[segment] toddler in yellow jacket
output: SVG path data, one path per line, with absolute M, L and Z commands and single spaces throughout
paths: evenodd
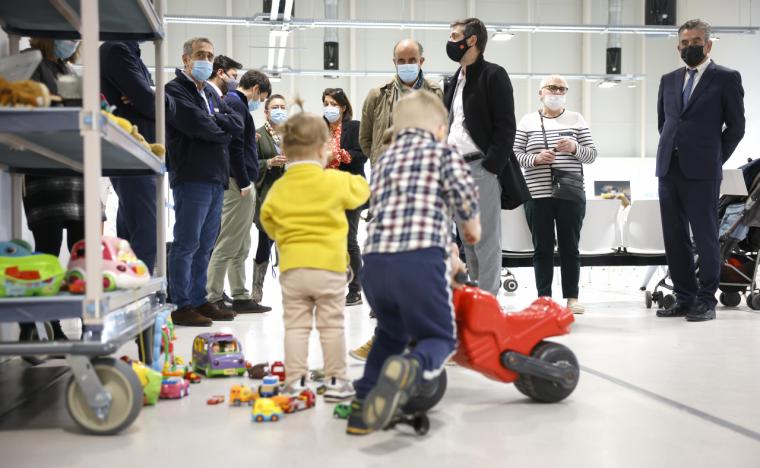
M 328 130 L 323 118 L 303 112 L 293 116 L 281 127 L 283 152 L 289 162 L 284 175 L 273 184 L 261 208 L 260 217 L 261 223 L 270 238 L 277 243 L 280 255 L 280 279 L 284 309 L 285 339 L 286 394 L 297 394 L 305 388 L 308 369 L 308 343 L 314 316 L 323 351 L 326 388 L 324 397 L 328 401 L 338 401 L 350 398 L 354 395 L 354 389 L 346 374 L 344 323 L 345 294 L 348 262 L 347 242 L 348 228 L 345 211 L 358 208 L 369 198 L 368 182 L 360 176 L 334 170 L 326 170 Z

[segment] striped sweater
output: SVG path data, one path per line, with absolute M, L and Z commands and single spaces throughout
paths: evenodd
M 576 154 L 561 152 L 556 153 L 555 162 L 551 165 L 535 165 L 534 162 L 537 155 L 546 148 L 539 113 L 533 112 L 523 116 L 517 127 L 513 150 L 520 164 L 524 169 L 525 179 L 530 191 L 532 198 L 542 198 L 551 197 L 552 192 L 551 173 L 551 167 L 571 172 L 582 173 L 582 163 L 589 164 L 595 160 L 597 153 L 590 131 L 584 119 L 580 113 L 565 110 L 560 116 L 554 118 L 544 117 L 543 121 L 549 148 L 554 148 L 561 138 L 570 138 L 577 143 Z

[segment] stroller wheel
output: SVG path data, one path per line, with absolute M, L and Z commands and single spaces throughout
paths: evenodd
M 652 293 L 649 291 L 645 291 L 645 304 L 647 309 L 651 309 L 651 308 L 653 304 L 653 300 Z
M 664 309 L 668 309 L 675 305 L 676 303 L 676 298 L 673 294 L 668 294 L 663 297 L 661 301 L 661 305 Z
M 753 310 L 760 310 L 760 294 L 753 293 L 748 295 L 746 301 L 748 306 Z
M 510 279 L 509 278 L 504 281 L 503 286 L 503 287 L 505 291 L 510 293 L 516 291 L 518 288 L 518 283 L 514 278 Z
M 722 292 L 719 297 L 720 303 L 728 307 L 735 307 L 739 305 L 741 301 L 741 295 L 737 292 Z M 750 299 L 753 295 L 749 295 L 747 298 L 747 304 L 751 307 L 750 303 L 751 303 Z

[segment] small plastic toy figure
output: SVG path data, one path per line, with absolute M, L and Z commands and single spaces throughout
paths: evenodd
M 274 402 L 271 398 L 258 398 L 254 406 L 251 415 L 252 422 L 263 422 L 268 421 L 275 422 L 280 420 L 284 413 L 280 406 Z
M 258 394 L 260 398 L 270 398 L 277 395 L 279 392 L 279 379 L 275 376 L 265 376 L 259 388 Z

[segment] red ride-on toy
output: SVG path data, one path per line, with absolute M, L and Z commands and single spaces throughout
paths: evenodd
M 579 379 L 579 365 L 574 353 L 564 345 L 543 340 L 548 337 L 568 334 L 574 318 L 572 313 L 549 298 L 539 298 L 526 309 L 517 313 L 503 313 L 494 296 L 477 288 L 473 282 L 454 290 L 453 298 L 458 334 L 458 347 L 452 359 L 460 366 L 477 371 L 492 379 L 509 383 L 513 382 L 520 392 L 539 402 L 557 402 L 567 397 L 574 391 Z M 396 423 L 408 423 L 426 430 L 426 417 L 423 413 L 438 403 L 445 393 L 447 378 L 444 370 L 437 379 L 437 383 L 409 400 L 401 410 L 407 416 L 399 418 Z M 464 285 L 464 277 L 456 280 Z

